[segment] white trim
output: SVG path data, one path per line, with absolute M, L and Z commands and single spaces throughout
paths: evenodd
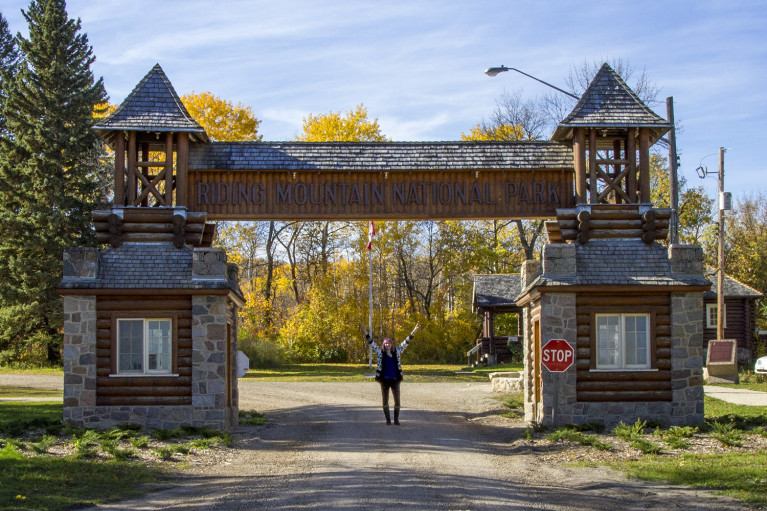
M 116 359 L 115 367 L 117 371 L 116 375 L 128 377 L 143 376 L 168 376 L 172 375 L 173 354 L 173 328 L 174 330 L 173 318 L 167 317 L 153 318 L 155 317 L 133 318 L 127 317 L 125 318 L 117 318 L 115 324 L 116 353 L 114 355 Z M 120 323 L 128 321 L 140 321 L 142 324 L 142 371 L 126 370 L 120 370 L 120 346 L 121 342 L 120 331 Z M 164 321 L 170 323 L 170 350 L 168 354 L 170 358 L 169 362 L 172 367 L 167 370 L 152 370 L 148 369 L 149 363 L 149 349 L 148 345 L 149 337 L 149 322 L 160 322 Z
M 651 370 L 652 357 L 651 354 L 651 346 L 652 334 L 650 330 L 652 326 L 652 321 L 651 314 L 647 313 L 607 313 L 601 314 L 597 313 L 594 317 L 596 360 L 597 370 L 610 371 L 638 371 Z M 626 319 L 630 317 L 641 317 L 646 319 L 645 328 L 646 364 L 638 364 L 628 365 L 626 362 L 626 340 L 627 336 L 626 327 Z M 599 334 L 600 336 L 598 321 L 600 317 L 612 317 L 618 319 L 618 335 L 617 344 L 618 364 L 600 364 L 599 341 Z
M 711 329 L 717 329 L 717 315 L 718 303 L 707 303 L 705 310 L 705 320 L 706 328 Z M 727 328 L 727 316 L 726 302 L 724 305 L 723 318 L 724 328 Z M 711 316 L 712 312 L 713 310 L 714 317 Z
M 179 377 L 179 374 L 151 373 L 122 373 L 118 374 L 109 374 L 108 376 L 111 378 L 125 378 L 136 377 L 140 378 L 149 377 L 155 377 L 159 376 L 166 377 Z

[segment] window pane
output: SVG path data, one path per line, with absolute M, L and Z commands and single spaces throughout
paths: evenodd
M 649 343 L 648 328 L 648 317 L 644 315 L 627 315 L 625 318 L 625 330 L 626 334 L 625 343 L 625 365 L 632 368 L 643 367 L 649 367 L 649 356 L 648 347 Z
M 597 367 L 618 367 L 620 363 L 620 317 L 616 315 L 596 315 L 597 329 Z
M 139 372 L 143 371 L 143 320 L 120 320 L 118 323 L 118 372 Z
M 172 343 L 171 330 L 171 320 L 150 320 L 148 323 L 148 370 L 154 371 L 171 372 L 171 347 Z

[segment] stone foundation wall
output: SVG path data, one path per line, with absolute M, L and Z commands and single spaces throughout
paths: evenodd
M 63 343 L 63 366 L 64 374 L 63 417 L 64 421 L 75 421 L 77 414 L 77 410 L 88 407 L 95 407 L 96 400 L 96 296 L 64 296 L 63 301 L 64 326 Z

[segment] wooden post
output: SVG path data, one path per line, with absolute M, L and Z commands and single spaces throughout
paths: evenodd
M 141 144 L 141 157 L 140 161 L 145 162 L 149 162 L 149 143 L 146 142 Z M 141 167 L 140 171 L 151 183 L 150 173 L 150 169 L 147 167 Z M 149 203 L 149 194 L 141 201 L 141 207 L 148 207 Z M 141 191 L 143 196 L 143 194 L 145 188 L 142 181 Z
M 717 288 L 717 340 L 724 340 L 724 320 L 725 316 L 724 305 L 724 279 L 725 271 L 724 248 L 724 233 L 725 229 L 724 218 L 724 206 L 721 202 L 721 198 L 724 191 L 724 158 L 725 148 L 720 146 L 719 155 L 719 168 L 718 185 L 719 197 L 717 202 L 719 203 L 718 222 L 718 228 L 719 232 L 718 241 L 718 259 Z
M 626 151 L 629 169 L 627 180 L 628 194 L 633 204 L 634 203 L 638 202 L 637 193 L 637 176 L 636 153 L 636 132 L 635 128 L 628 128 L 628 134 L 626 142 Z
M 620 139 L 616 138 L 613 143 L 614 160 L 621 160 L 621 143 Z M 614 166 L 614 170 L 615 180 L 620 175 L 621 171 L 621 164 L 616 162 Z M 614 203 L 618 204 L 623 202 L 622 197 L 619 193 L 613 192 L 614 198 Z M 616 187 L 621 187 L 624 191 L 626 190 L 625 185 L 621 185 L 620 183 L 616 183 Z
M 678 243 L 678 221 L 679 197 L 677 159 L 676 139 L 675 136 L 673 97 L 668 97 L 666 101 L 667 109 L 667 117 L 669 122 L 672 126 L 668 134 L 669 145 L 670 193 L 670 203 L 672 214 L 670 221 L 670 244 Z
M 128 147 L 127 170 L 128 175 L 127 184 L 127 197 L 126 206 L 134 206 L 136 198 L 137 178 L 136 174 L 137 170 L 136 163 L 137 152 L 136 141 L 136 131 L 129 131 Z
M 188 206 L 188 193 L 187 189 L 188 183 L 188 155 L 189 141 L 187 133 L 179 133 L 177 137 L 176 183 L 176 206 Z
M 596 129 L 590 127 L 589 132 L 589 192 L 590 198 L 589 202 L 593 204 L 597 203 L 599 195 L 597 184 L 597 175 L 596 168 L 597 164 L 596 162 L 597 158 Z
M 115 131 L 115 161 L 114 184 L 114 197 L 113 202 L 115 206 L 125 206 L 125 140 L 123 131 Z
M 172 184 L 173 180 L 173 132 L 166 132 L 165 159 L 165 192 L 164 196 L 165 206 L 172 206 L 173 202 Z
M 585 146 L 585 128 L 574 128 L 574 138 L 573 142 L 576 185 L 576 203 L 586 203 L 587 199 L 586 159 Z
M 649 165 L 650 161 L 649 152 L 649 128 L 643 127 L 639 129 L 639 148 L 640 152 L 639 167 L 639 187 L 640 203 L 647 203 L 651 202 L 650 185 L 650 170 Z

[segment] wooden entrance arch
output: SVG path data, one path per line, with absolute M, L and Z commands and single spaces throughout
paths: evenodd
M 702 398 L 697 313 L 702 314 L 702 292 L 711 285 L 703 278 L 700 247 L 664 247 L 654 242 L 667 238 L 670 212 L 650 205 L 649 147 L 672 126 L 645 106 L 609 66 L 604 65 L 570 114 L 559 125 L 550 141 L 502 142 L 391 142 L 385 143 L 211 142 L 204 130 L 188 113 L 159 65 L 155 66 L 113 114 L 94 127 L 115 151 L 114 207 L 93 214 L 98 240 L 112 249 L 74 249 L 65 255 L 65 274 L 59 290 L 65 298 L 65 418 L 77 423 L 139 422 L 151 428 L 187 424 L 225 428 L 237 424 L 236 346 L 238 309 L 243 303 L 235 267 L 227 264 L 224 252 L 210 247 L 216 220 L 419 219 L 496 219 L 545 218 L 548 241 L 541 262 L 525 262 L 515 305 L 522 309 L 526 419 L 535 423 L 632 421 L 649 409 L 653 418 L 680 425 L 702 421 Z M 640 364 L 604 364 L 604 341 L 597 333 L 601 325 L 630 316 L 640 318 L 647 339 Z M 120 328 L 133 328 L 130 339 L 141 341 L 142 329 L 165 328 L 168 352 L 152 354 L 166 365 L 143 372 L 138 354 L 122 348 Z M 555 378 L 541 369 L 539 346 L 553 338 L 566 340 L 576 352 L 576 364 Z M 686 327 L 672 330 L 671 324 L 685 321 Z

